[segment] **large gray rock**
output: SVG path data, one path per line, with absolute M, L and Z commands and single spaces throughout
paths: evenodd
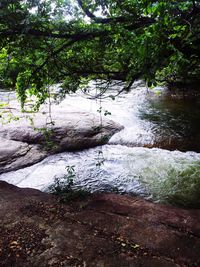
M 46 116 L 40 113 L 35 116 L 33 125 L 30 124 L 30 120 L 22 118 L 20 121 L 14 121 L 11 123 L 3 126 L 0 130 L 0 137 L 7 139 L 23 142 L 30 144 L 40 144 L 44 146 L 46 145 L 50 148 L 55 149 L 59 151 L 70 150 L 77 150 L 103 144 L 107 142 L 112 135 L 123 128 L 122 126 L 110 120 L 103 120 L 102 124 L 96 116 L 92 114 L 84 112 L 69 112 L 61 114 L 55 114 L 52 118 L 52 123 L 46 124 Z
M 4 172 L 6 172 L 28 166 L 38 162 L 45 158 L 48 154 L 47 151 L 43 150 L 40 146 L 36 145 L 29 145 L 29 144 L 11 140 L 7 140 L 2 138 L 0 138 L 0 174 Z
M 104 119 L 101 121 L 98 117 L 91 113 L 83 112 L 71 112 L 66 110 L 62 112 L 56 112 L 51 116 L 52 123 L 47 123 L 47 115 L 42 112 L 32 115 L 31 119 L 26 117 L 30 114 L 15 114 L 22 117 L 17 121 L 13 121 L 10 123 L 2 125 L 0 129 L 0 173 L 18 169 L 38 162 L 48 155 L 59 152 L 79 150 L 105 144 L 109 140 L 112 135 L 123 128 L 122 126 L 110 120 Z

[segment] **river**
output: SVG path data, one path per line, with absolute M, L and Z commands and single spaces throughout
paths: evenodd
M 107 145 L 78 152 L 66 152 L 51 156 L 45 159 L 41 162 L 32 166 L 14 172 L 10 172 L 0 175 L 0 179 L 14 184 L 21 187 L 31 187 L 43 190 L 47 190 L 56 178 L 62 179 L 67 176 L 67 166 L 74 166 L 75 172 L 75 176 L 74 181 L 75 187 L 87 189 L 92 192 L 100 191 L 126 193 L 142 196 L 153 201 L 189 207 L 200 207 L 200 152 L 200 102 L 197 100 L 172 99 L 167 96 L 164 88 L 156 88 L 153 90 L 148 90 L 143 83 L 137 82 L 131 92 L 122 94 L 113 101 L 110 97 L 100 100 L 90 99 L 80 93 L 66 97 L 58 106 L 60 110 L 64 109 L 66 105 L 71 107 L 71 110 L 82 110 L 95 113 L 102 117 L 106 115 L 108 118 L 120 123 L 126 127 L 122 131 L 116 134 L 112 137 Z M 1 91 L 0 97 L 5 101 L 6 93 Z

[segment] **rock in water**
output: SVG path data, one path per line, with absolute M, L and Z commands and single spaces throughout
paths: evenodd
M 6 172 L 19 169 L 33 164 L 40 161 L 45 158 L 48 154 L 47 152 L 38 145 L 30 145 L 26 143 L 0 138 L 0 174 L 4 172 Z
M 122 126 L 110 120 L 105 119 L 101 122 L 98 117 L 93 114 L 85 112 L 63 112 L 52 115 L 52 123 L 46 124 L 47 117 L 46 114 L 40 113 L 35 114 L 33 119 L 29 120 L 24 116 L 18 121 L 13 121 L 10 123 L 3 125 L 0 129 L 0 173 L 19 169 L 23 167 L 31 165 L 40 161 L 50 154 L 66 151 L 74 151 L 105 144 L 113 134 L 124 128 Z

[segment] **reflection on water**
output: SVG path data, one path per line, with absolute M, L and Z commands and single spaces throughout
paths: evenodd
M 156 88 L 153 90 L 147 89 L 145 85 L 138 81 L 130 93 L 123 93 L 118 97 L 113 100 L 109 97 L 100 100 L 90 99 L 81 92 L 68 96 L 59 105 L 54 106 L 54 110 L 61 113 L 68 110 L 73 111 L 84 111 L 96 113 L 97 116 L 107 117 L 125 126 L 124 130 L 114 135 L 109 142 L 111 144 L 119 144 L 133 147 L 137 146 L 150 147 L 155 147 L 173 150 L 177 149 L 181 151 L 193 151 L 200 152 L 200 101 L 196 100 L 174 99 L 169 98 L 165 93 L 165 89 L 161 88 Z M 0 100 L 8 101 L 15 97 L 14 93 L 5 91 L 0 93 Z M 108 96 L 114 93 L 112 87 L 107 94 Z
M 144 84 L 139 84 L 129 93 L 124 93 L 114 100 L 109 97 L 101 100 L 101 101 L 88 99 L 81 94 L 69 96 L 57 107 L 62 111 L 67 105 L 72 110 L 81 110 L 95 113 L 100 116 L 98 112 L 101 104 L 102 117 L 107 111 L 111 113 L 108 118 L 118 122 L 125 126 L 124 130 L 114 135 L 109 142 L 111 144 L 119 144 L 133 147 L 137 146 L 152 147 L 157 147 L 172 150 L 177 149 L 183 151 L 200 151 L 200 102 L 191 99 L 187 101 L 183 99 L 173 100 L 166 96 L 163 88 L 156 88 L 153 90 L 147 90 Z
M 173 148 L 176 148 L 184 151 L 191 150 L 196 151 L 200 151 L 200 102 L 194 99 L 186 101 L 185 99 L 173 100 L 166 98 L 159 99 L 153 99 L 148 102 L 145 109 L 140 108 L 140 119 L 150 121 L 153 125 L 152 131 L 156 137 L 161 140 L 165 138 L 173 139 L 175 143 Z M 182 146 L 180 144 L 182 141 Z
M 123 93 L 114 101 L 109 98 L 100 101 L 88 99 L 80 95 L 75 95 L 69 96 L 59 105 L 55 109 L 62 112 L 66 106 L 72 110 L 79 110 L 93 112 L 101 116 L 105 113 L 112 112 L 107 117 L 116 121 L 124 125 L 125 129 L 112 137 L 108 145 L 74 153 L 64 153 L 51 156 L 39 163 L 27 168 L 1 175 L 0 179 L 7 181 L 22 187 L 32 187 L 44 190 L 53 182 L 56 177 L 61 178 L 66 174 L 66 166 L 74 165 L 76 172 L 76 186 L 85 188 L 91 191 L 115 191 L 139 195 L 161 202 L 168 202 L 185 206 L 200 207 L 200 153 L 195 153 L 200 151 L 200 103 L 196 100 L 171 100 L 158 91 L 164 89 L 147 90 L 144 85 L 139 84 L 129 94 Z M 166 148 L 174 151 L 156 148 L 151 149 L 148 147 L 157 147 Z M 99 161 L 103 159 L 104 163 L 99 167 L 97 167 Z M 184 153 L 177 150 L 186 151 L 197 151 Z M 98 111 L 101 104 L 101 115 Z

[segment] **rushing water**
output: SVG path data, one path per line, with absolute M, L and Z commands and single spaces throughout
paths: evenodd
M 0 89 L 0 102 L 10 102 L 8 101 L 12 100 L 16 98 L 15 95 L 16 94 L 12 91 L 4 90 L 5 89 Z
M 157 148 L 149 148 L 154 146 L 174 149 L 174 146 L 181 150 L 199 150 L 197 142 L 200 136 L 200 103 L 197 101 L 186 101 L 181 100 L 173 101 L 164 96 L 154 92 L 148 91 L 143 85 L 139 84 L 129 94 L 123 94 L 114 101 L 108 98 L 101 101 L 90 100 L 81 96 L 69 96 L 56 108 L 63 110 L 67 104 L 73 110 L 84 110 L 96 113 L 102 116 L 105 113 L 111 112 L 110 118 L 124 125 L 125 129 L 113 136 L 107 145 L 78 152 L 68 152 L 50 156 L 41 162 L 30 167 L 13 172 L 6 173 L 1 175 L 0 179 L 7 181 L 22 187 L 31 187 L 46 190 L 55 178 L 62 178 L 67 175 L 67 171 L 66 166 L 75 166 L 75 186 L 84 188 L 90 191 L 116 191 L 122 193 L 127 193 L 141 195 L 147 198 L 162 202 L 168 202 L 185 206 L 200 207 L 200 154 L 196 152 L 182 152 L 178 150 L 173 151 Z M 101 114 L 97 113 L 101 104 Z

